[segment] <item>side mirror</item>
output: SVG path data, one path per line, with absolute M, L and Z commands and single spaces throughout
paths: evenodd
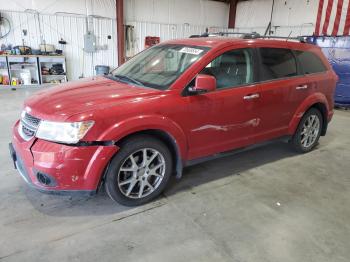
M 203 74 L 198 74 L 195 80 L 195 86 L 193 87 L 188 89 L 189 93 L 192 95 L 200 94 L 205 93 L 212 91 L 214 91 L 216 88 L 216 80 L 214 76 Z

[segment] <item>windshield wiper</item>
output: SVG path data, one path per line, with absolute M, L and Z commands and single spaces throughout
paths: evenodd
M 140 86 L 144 86 L 145 85 L 141 82 L 130 77 L 123 75 L 112 75 L 116 78 L 124 82 L 134 83 L 135 84 Z

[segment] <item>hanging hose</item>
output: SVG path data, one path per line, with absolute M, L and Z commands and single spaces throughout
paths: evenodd
M 6 37 L 11 31 L 11 24 L 9 20 L 9 19 L 6 18 L 1 16 L 1 13 L 0 16 L 0 26 L 4 24 L 5 25 L 6 25 L 6 22 L 8 26 L 8 30 L 4 32 L 6 33 L 2 34 L 1 30 L 0 33 L 0 39 L 2 39 Z M 5 29 L 6 29 L 6 28 L 4 25 Z

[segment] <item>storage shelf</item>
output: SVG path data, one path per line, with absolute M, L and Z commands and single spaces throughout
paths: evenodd
M 11 84 L 13 78 L 17 78 L 23 81 L 21 75 L 21 71 L 30 71 L 30 76 L 34 83 L 27 85 L 15 85 L 12 87 L 29 86 L 37 86 L 41 84 L 52 84 L 48 81 L 67 82 L 66 67 L 65 56 L 61 55 L 60 56 L 42 55 L 0 55 L 0 62 L 2 66 L 8 66 L 0 68 L 1 75 L 9 77 L 9 81 Z M 61 64 L 62 66 L 61 72 L 62 70 L 66 74 L 54 75 L 43 75 L 41 68 L 44 67 L 51 69 L 54 64 Z M 0 84 L 1 87 L 5 85 Z M 55 69 L 60 72 L 56 67 Z M 3 71 L 7 71 L 6 73 Z
M 48 83 L 51 81 L 57 81 L 61 83 L 63 82 L 67 82 L 66 67 L 65 58 L 63 57 L 54 57 L 48 56 L 46 57 L 40 57 L 38 58 L 39 66 L 40 70 L 41 68 L 41 83 Z M 57 70 L 59 71 L 57 72 L 64 72 L 64 74 L 43 74 L 42 72 L 44 67 L 47 70 L 44 70 L 46 73 L 50 73 L 49 71 L 50 69 Z M 55 65 L 61 65 L 59 66 L 53 66 Z
M 22 69 L 11 68 L 10 71 L 20 71 L 29 70 L 29 68 L 20 68 Z M 34 66 L 32 69 L 36 69 Z
M 42 77 L 48 77 L 46 76 L 51 77 L 49 76 L 53 77 L 56 76 L 60 76 L 63 77 L 61 76 L 65 77 L 67 75 L 48 75 L 42 74 Z

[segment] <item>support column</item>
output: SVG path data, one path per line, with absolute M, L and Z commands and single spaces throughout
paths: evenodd
M 229 15 L 228 28 L 233 28 L 235 27 L 236 13 L 237 6 L 238 0 L 231 0 L 230 3 L 229 11 Z
M 118 55 L 118 64 L 119 66 L 125 62 L 125 44 L 124 25 L 124 11 L 123 0 L 116 0 L 116 4 L 117 26 L 117 35 Z

